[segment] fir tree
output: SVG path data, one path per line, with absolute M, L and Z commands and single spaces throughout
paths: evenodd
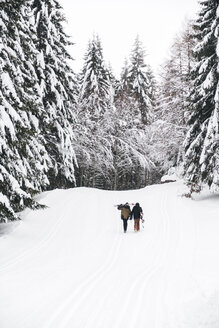
M 13 219 L 17 218 L 15 212 L 22 210 L 25 206 L 29 206 L 33 207 L 38 205 L 32 200 L 32 195 L 46 187 L 48 183 L 47 175 L 49 160 L 44 145 L 44 141 L 40 134 L 38 116 L 42 111 L 42 104 L 39 99 L 37 80 L 33 65 L 33 61 L 35 56 L 35 51 L 32 39 L 32 32 L 29 23 L 29 2 L 4 1 L 0 3 L 0 42 L 1 46 L 0 53 L 0 155 L 0 219 L 6 218 Z
M 218 79 L 219 75 L 218 70 L 218 7 L 219 5 L 217 0 L 206 0 L 200 2 L 201 6 L 198 18 L 194 26 L 195 30 L 195 37 L 198 43 L 194 51 L 196 61 L 196 65 L 193 71 L 193 87 L 189 98 L 191 114 L 189 121 L 190 128 L 185 141 L 186 158 L 185 163 L 185 176 L 189 184 L 201 185 L 203 183 L 207 183 L 212 191 L 218 190 L 219 184 L 219 168 L 218 145 Z
M 40 124 L 43 135 L 46 141 L 46 147 L 53 164 L 49 172 L 50 187 L 73 185 L 75 181 L 74 172 L 74 165 L 76 161 L 74 150 L 72 146 L 74 141 L 74 135 L 73 130 L 75 119 L 75 110 L 77 94 L 77 88 L 74 74 L 67 61 L 72 59 L 65 48 L 71 44 L 63 29 L 63 22 L 65 19 L 62 12 L 62 9 L 57 0 L 34 0 L 32 6 L 35 19 L 33 23 L 37 33 L 36 46 L 39 54 L 35 63 L 39 84 L 40 84 L 41 96 L 44 108 L 44 114 L 41 118 Z
M 165 170 L 165 174 L 171 166 L 178 166 L 183 160 L 184 154 L 183 143 L 187 129 L 186 123 L 188 114 L 187 105 L 187 97 L 191 89 L 191 69 L 194 64 L 192 53 L 194 46 L 194 40 L 192 37 L 192 31 L 191 22 L 188 22 L 183 28 L 182 32 L 176 36 L 170 50 L 170 57 L 163 63 L 161 70 L 159 88 L 159 99 L 156 107 L 155 116 L 155 120 L 152 125 L 155 148 L 157 147 L 157 158 L 159 158 L 160 168 Z
M 141 114 L 142 122 L 144 124 L 149 124 L 152 114 L 152 90 L 151 71 L 149 67 L 145 63 L 145 53 L 141 43 L 137 35 L 131 54 L 130 60 L 131 62 L 129 70 L 128 80 L 129 84 L 129 88 L 136 102 L 138 107 Z
M 129 128 L 134 125 L 136 127 L 142 128 L 142 124 L 141 113 L 139 110 L 139 103 L 137 102 L 135 97 L 133 91 L 132 85 L 130 81 L 130 67 L 126 59 L 123 67 L 120 80 L 116 89 L 115 98 L 115 104 L 120 114 L 120 117 L 126 117 L 126 121 L 129 122 L 128 126 Z
M 141 112 L 139 109 L 139 103 L 136 99 L 130 79 L 130 67 L 126 60 L 123 68 L 120 81 L 116 90 L 115 101 L 116 110 L 112 118 L 112 125 L 114 126 L 112 134 L 113 136 L 113 142 L 112 146 L 114 167 L 113 178 L 114 176 L 114 189 L 118 189 L 139 188 L 146 185 L 147 181 L 148 173 L 153 166 L 148 150 L 148 140 L 149 142 L 146 125 L 142 123 L 142 117 Z
M 111 107 L 112 107 L 113 91 L 111 79 L 111 75 L 104 62 L 102 47 L 99 37 L 94 35 L 92 40 L 89 42 L 87 51 L 85 57 L 84 64 L 79 81 L 80 89 L 79 93 L 78 112 L 78 118 L 81 128 L 77 130 L 77 145 L 75 145 L 79 165 L 78 180 L 85 185 L 101 187 L 103 188 L 107 179 L 106 168 L 110 166 L 111 159 L 110 144 L 110 138 L 107 138 L 106 134 L 107 126 L 109 123 L 106 118 Z
M 98 120 L 105 112 L 108 109 L 111 98 L 110 97 L 110 85 L 111 85 L 109 72 L 106 67 L 103 57 L 103 53 L 101 44 L 100 40 L 98 36 L 94 35 L 92 40 L 89 42 L 87 52 L 85 56 L 84 64 L 81 75 L 80 87 L 79 100 L 79 105 L 82 111 L 86 113 L 93 120 Z

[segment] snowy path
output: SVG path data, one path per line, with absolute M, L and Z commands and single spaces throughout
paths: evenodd
M 201 276 L 197 273 L 202 267 L 203 246 L 201 241 L 200 216 L 196 214 L 198 205 L 202 207 L 202 202 L 198 204 L 177 196 L 180 184 L 175 183 L 170 185 L 152 186 L 138 191 L 110 192 L 82 188 L 67 190 L 58 190 L 41 194 L 41 201 L 49 206 L 45 211 L 24 211 L 23 220 L 11 233 L 0 238 L 0 280 L 1 284 L 0 303 L 0 327 L 5 328 L 166 328 L 192 328 L 209 327 L 200 324 L 186 309 L 188 304 L 205 292 L 200 286 Z M 133 233 L 133 222 L 129 220 L 128 233 L 123 234 L 119 211 L 111 205 L 126 201 L 139 201 L 145 212 L 145 229 L 138 233 Z M 214 265 L 216 257 L 210 263 L 211 283 L 219 289 L 213 278 L 219 273 L 218 265 Z M 215 204 L 218 199 L 208 201 L 213 204 L 212 218 L 218 216 L 219 211 Z M 219 225 L 214 221 L 213 229 L 217 228 L 219 233 Z M 211 250 L 205 249 L 205 256 L 209 256 Z M 219 247 L 219 242 L 214 239 L 214 246 Z M 205 214 L 205 206 L 201 211 Z M 204 216 L 202 224 L 206 224 Z

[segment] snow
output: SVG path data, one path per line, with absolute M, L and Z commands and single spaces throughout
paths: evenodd
M 5 127 L 7 127 L 9 129 L 10 133 L 13 138 L 15 137 L 15 132 L 14 127 L 9 115 L 8 114 L 5 110 L 6 109 L 2 106 L 0 106 L 0 127 L 2 135 L 5 135 Z
M 7 73 L 2 73 L 1 76 L 2 80 L 2 84 L 3 88 L 7 88 L 12 94 L 16 99 L 17 97 L 17 95 L 12 82 L 10 77 L 8 73 L 6 72 Z
M 168 170 L 168 174 L 161 177 L 161 181 L 162 183 L 169 182 L 173 182 L 179 180 L 179 178 L 177 174 L 176 169 L 173 167 L 172 167 Z
M 45 63 L 43 53 L 42 51 L 38 53 L 37 57 L 37 61 L 38 65 L 42 68 L 43 71 L 45 68 Z
M 213 86 L 214 82 L 214 77 L 212 69 L 207 75 L 207 76 L 202 85 L 203 89 L 206 90 L 206 89 L 208 90 Z
M 151 186 L 135 191 L 105 191 L 88 188 L 78 188 L 45 192 L 38 196 L 37 200 L 47 205 L 46 209 L 37 211 L 25 210 L 21 215 L 22 221 L 16 222 L 14 228 L 0 237 L 0 263 L 1 285 L 0 301 L 1 307 L 0 323 L 3 328 L 175 328 L 218 328 L 219 316 L 219 257 L 218 253 L 219 245 L 219 195 L 211 195 L 206 190 L 192 200 L 181 197 L 182 181 L 171 183 Z M 144 211 L 145 227 L 138 233 L 133 233 L 133 221 L 129 221 L 128 232 L 123 234 L 120 213 L 114 205 L 126 202 L 139 202 Z M 0 236 L 1 230 L 4 224 L 0 226 Z
M 0 202 L 4 204 L 9 207 L 10 206 L 8 198 L 4 195 L 3 196 L 2 192 L 0 192 Z M 1 173 L 0 176 L 0 180 L 3 181 L 3 177 Z

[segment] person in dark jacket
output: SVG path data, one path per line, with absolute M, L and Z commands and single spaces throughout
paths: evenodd
M 125 205 L 118 205 L 117 209 L 121 210 L 121 218 L 123 221 L 124 234 L 125 232 L 126 234 L 128 224 L 128 220 L 131 216 L 131 211 L 130 207 L 128 203 L 125 203 Z
M 140 219 L 144 220 L 143 219 L 143 213 L 142 209 L 139 204 L 140 203 L 136 203 L 132 210 L 131 214 L 131 218 L 134 217 L 134 231 L 139 231 L 140 229 Z

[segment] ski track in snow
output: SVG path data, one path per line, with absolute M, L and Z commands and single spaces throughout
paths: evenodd
M 4 272 L 8 272 L 11 267 L 16 267 L 17 264 L 25 259 L 25 258 L 30 257 L 37 253 L 39 253 L 42 249 L 46 247 L 54 236 L 58 233 L 58 229 L 59 227 L 62 223 L 63 219 L 63 215 L 58 214 L 58 219 L 56 223 L 52 225 L 50 230 L 46 232 L 46 234 L 44 238 L 37 244 L 29 249 L 17 254 L 3 265 L 1 265 L 0 270 L 0 274 Z M 70 200 L 70 196 L 69 198 L 61 207 L 60 212 L 63 212 L 63 210 Z M 17 269 L 12 269 L 15 270 Z
M 140 291 L 139 292 L 135 301 L 136 302 L 130 323 L 130 327 L 140 327 L 140 323 L 138 322 L 138 318 L 140 318 L 140 312 L 142 311 L 141 306 L 143 302 L 144 297 L 146 293 L 147 286 L 149 285 L 150 281 L 154 275 L 160 268 L 163 256 L 161 256 L 165 253 L 165 249 L 160 249 L 158 254 L 155 254 L 154 259 L 149 268 L 144 269 L 136 278 L 131 284 L 131 289 L 117 321 L 115 327 L 118 328 L 122 327 L 122 324 L 127 313 L 132 306 L 133 298 L 136 290 Z M 162 232 L 162 238 L 165 239 L 168 232 L 168 228 L 167 221 L 163 224 L 163 220 L 162 222 L 163 226 L 160 228 Z M 163 204 L 161 208 L 161 216 L 163 216 Z M 163 196 L 162 195 L 162 204 L 164 199 L 167 197 Z M 150 247 L 149 251 L 152 251 L 152 247 Z
M 69 321 L 71 317 L 73 312 L 77 311 L 81 304 L 86 298 L 95 288 L 101 278 L 110 271 L 113 266 L 118 254 L 121 241 L 117 238 L 114 243 L 110 251 L 110 254 L 107 259 L 105 263 L 90 277 L 86 280 L 80 284 L 76 290 L 71 291 L 69 297 L 63 301 L 60 307 L 55 309 L 55 315 L 51 318 L 50 318 L 49 322 L 44 325 L 44 328 L 54 327 L 54 325 L 58 325 L 58 327 L 62 328 L 66 327 L 66 325 Z
M 75 293 L 63 304 L 53 319 L 44 328 L 48 328 L 52 327 L 56 324 L 61 328 L 70 327 L 73 322 L 71 323 L 80 304 L 92 293 L 94 289 L 100 282 L 106 274 L 110 274 L 111 271 L 114 271 L 114 267 L 116 264 L 117 256 L 118 258 L 119 247 L 121 244 L 122 240 L 120 237 L 120 241 L 116 240 L 117 248 L 116 252 L 113 246 L 112 255 L 107 262 L 106 266 L 97 271 L 94 275 L 95 278 L 91 277 L 85 284 L 85 292 L 81 287 L 77 292 L 78 295 L 80 295 L 79 299 L 75 299 Z M 135 279 L 129 281 L 129 292 L 126 296 L 125 302 L 122 306 L 118 317 L 114 323 L 113 322 L 113 327 L 117 328 L 121 327 L 125 317 L 131 306 L 132 300 L 136 290 L 140 290 L 139 297 L 137 304 L 135 308 L 136 311 L 133 311 L 132 319 L 130 323 L 130 327 L 138 327 L 136 321 L 138 317 L 139 307 L 142 301 L 146 286 L 148 284 L 151 277 L 160 267 L 160 262 L 161 256 L 159 253 L 155 258 L 150 268 L 146 268 L 146 269 L 139 273 Z M 101 313 L 101 310 L 96 310 L 95 314 L 91 314 L 91 319 L 89 316 L 87 319 L 87 323 L 80 325 L 84 327 L 89 327 L 95 326 Z M 147 283 L 142 289 L 141 285 L 143 277 Z M 60 323 L 56 320 L 60 317 Z M 164 228 L 164 235 L 167 235 Z M 87 290 L 87 283 L 90 286 Z M 150 251 L 152 244 L 148 248 Z M 65 313 L 70 313 L 66 317 Z M 108 290 L 108 297 L 110 295 Z M 103 309 L 102 305 L 100 309 Z M 160 252 L 163 253 L 163 250 Z M 135 313 L 137 310 L 137 314 Z
M 37 211 L 41 216 L 42 233 L 40 237 L 26 247 L 22 247 L 1 259 L 0 266 L 0 279 L 10 287 L 10 283 L 24 275 L 29 285 L 39 283 L 32 288 L 40 299 L 29 298 L 29 302 L 22 309 L 22 313 L 15 313 L 15 317 L 5 314 L 2 326 L 0 317 L 0 327 L 7 328 L 162 328 L 179 328 L 184 327 L 177 321 L 184 316 L 182 305 L 196 254 L 197 220 L 191 214 L 190 209 L 185 207 L 184 200 L 177 196 L 177 183 L 167 186 L 154 186 L 135 191 L 117 192 L 106 192 L 83 188 L 79 188 L 66 191 L 49 192 L 42 195 L 51 207 L 43 211 Z M 133 233 L 133 221 L 129 223 L 127 235 L 122 232 L 122 222 L 120 218 L 120 212 L 111 207 L 115 202 L 122 203 L 126 200 L 139 201 L 145 213 L 145 228 L 139 233 Z M 38 281 L 31 274 L 40 267 L 44 268 Z M 14 236 L 23 229 L 22 224 L 11 234 Z M 29 211 L 24 220 L 27 224 L 33 212 Z M 22 287 L 28 297 L 28 288 L 23 282 Z M 28 237 L 28 230 L 33 226 L 29 224 L 24 239 Z M 84 215 L 88 207 L 93 214 Z M 58 202 L 63 192 L 64 201 Z M 35 223 L 38 217 L 33 217 L 31 223 Z M 7 243 L 7 236 L 1 240 Z M 51 219 L 43 223 L 47 216 Z

